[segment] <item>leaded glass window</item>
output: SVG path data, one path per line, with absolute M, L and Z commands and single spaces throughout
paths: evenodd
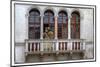
M 54 37 L 54 31 L 55 33 L 54 28 L 54 24 L 55 26 L 54 21 L 54 14 L 52 10 L 46 10 L 44 13 L 44 19 L 43 20 L 44 24 L 43 25 L 44 29 L 44 33 L 45 35 L 46 33 L 49 39 L 53 39 Z M 44 39 L 45 38 L 47 37 L 44 35 Z M 50 34 L 48 33 L 51 32 Z
M 64 11 L 60 11 L 58 15 L 58 38 L 61 39 L 67 39 L 68 37 L 68 17 L 66 12 Z
M 40 12 L 36 9 L 32 9 L 31 11 L 30 9 L 29 16 L 29 39 L 39 39 L 40 37 Z
M 76 39 L 74 38 L 79 39 L 80 37 L 80 16 L 79 12 L 75 11 L 72 13 L 71 24 L 71 38 Z

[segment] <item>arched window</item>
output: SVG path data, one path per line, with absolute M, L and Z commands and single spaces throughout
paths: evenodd
M 62 39 L 68 38 L 68 20 L 67 13 L 64 11 L 60 11 L 58 15 L 58 38 L 60 39 L 64 38 Z
M 75 11 L 72 13 L 71 24 L 71 38 L 76 39 L 74 38 L 79 39 L 80 37 L 80 16 L 79 12 Z
M 36 9 L 31 9 L 29 12 L 29 39 L 39 39 L 40 37 L 40 12 Z
M 54 37 L 54 14 L 52 10 L 46 10 L 44 13 L 44 21 L 43 26 L 44 30 L 43 28 L 44 32 L 44 38 L 46 38 L 53 39 Z

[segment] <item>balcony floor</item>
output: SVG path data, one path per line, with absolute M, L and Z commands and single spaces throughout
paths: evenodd
M 41 62 L 48 62 L 57 61 L 61 61 L 74 60 L 78 60 L 83 59 L 84 55 L 82 52 L 77 52 L 79 53 L 75 52 L 74 53 L 70 54 L 72 53 L 58 53 L 60 54 L 50 53 L 41 55 L 39 54 L 28 54 L 26 57 L 26 63 L 30 63 Z

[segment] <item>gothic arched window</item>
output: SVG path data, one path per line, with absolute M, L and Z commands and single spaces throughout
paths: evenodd
M 29 12 L 29 39 L 39 39 L 40 37 L 40 14 L 39 10 L 35 9 L 31 9 Z
M 49 38 L 53 39 L 54 37 L 54 29 L 55 31 L 54 27 L 55 23 L 54 25 L 54 14 L 52 10 L 46 10 L 44 13 L 43 28 L 44 26 L 43 30 L 45 31 L 43 32 L 48 34 L 48 39 Z M 47 38 L 47 36 L 44 35 L 44 38 Z
M 58 15 L 58 39 L 62 39 L 63 37 L 63 39 L 68 38 L 68 17 L 66 12 L 64 11 L 60 11 Z
M 79 39 L 80 37 L 80 16 L 79 12 L 75 11 L 72 13 L 71 24 L 71 38 L 74 39 Z

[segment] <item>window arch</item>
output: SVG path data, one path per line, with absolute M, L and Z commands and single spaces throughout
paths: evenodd
M 45 33 L 48 34 L 46 35 L 48 36 L 44 35 L 44 38 L 48 38 L 53 39 L 54 37 L 54 14 L 52 10 L 49 9 L 45 11 L 44 14 L 43 25 L 44 29 L 43 27 L 44 33 Z
M 29 34 L 29 39 L 39 39 L 40 37 L 40 14 L 39 10 L 34 8 L 35 9 L 31 9 L 29 12 L 29 19 L 28 17 L 29 21 L 29 33 L 28 36 Z
M 63 39 L 61 38 L 65 39 L 63 38 L 68 38 L 68 17 L 66 12 L 64 11 L 60 11 L 58 14 L 58 39 Z
M 78 11 L 74 11 L 71 15 L 72 15 L 71 22 L 71 38 L 76 39 L 74 38 L 79 39 L 80 37 L 80 15 Z

